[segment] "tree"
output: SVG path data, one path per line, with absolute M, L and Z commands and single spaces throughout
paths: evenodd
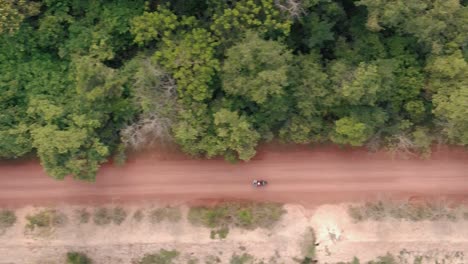
M 126 146 L 135 150 L 139 150 L 152 147 L 157 144 L 166 144 L 172 142 L 172 138 L 171 129 L 176 120 L 176 110 L 177 106 L 176 99 L 176 91 L 177 87 L 174 79 L 161 68 L 161 66 L 157 65 L 148 58 L 142 57 L 137 57 L 127 64 L 123 74 L 128 74 L 128 84 L 131 88 L 131 92 L 133 97 L 133 102 L 136 108 L 140 109 L 139 118 L 121 130 L 121 137 L 123 142 Z
M 226 5 L 222 5 L 222 13 L 215 12 L 212 18 L 213 22 L 210 26 L 211 30 L 221 43 L 222 43 L 227 47 L 229 47 L 237 42 L 243 32 L 250 30 L 254 30 L 263 36 L 273 37 L 274 38 L 288 36 L 292 22 L 290 13 L 282 13 L 281 10 L 280 5 L 273 0 L 241 0 L 236 2 L 232 8 Z
M 330 67 L 330 72 L 333 88 L 338 94 L 340 94 L 345 101 L 352 105 L 358 105 L 362 104 L 369 105 L 374 105 L 377 99 L 378 92 L 382 90 L 382 82 L 381 75 L 379 75 L 377 65 L 368 64 L 363 62 L 356 67 L 353 67 L 344 62 L 336 61 Z
M 333 133 L 331 136 L 331 140 L 335 143 L 344 145 L 348 144 L 352 146 L 362 146 L 369 137 L 371 132 L 368 126 L 364 123 L 360 122 L 355 118 L 349 117 L 345 117 L 340 119 L 335 122 L 335 128 Z
M 226 51 L 227 57 L 222 69 L 223 89 L 226 93 L 230 95 L 243 97 L 258 104 L 264 104 L 271 96 L 282 95 L 284 92 L 284 88 L 287 84 L 287 80 L 288 64 L 291 62 L 292 56 L 286 47 L 275 41 L 269 41 L 261 39 L 258 35 L 252 32 L 248 32 L 242 42 L 232 47 Z
M 39 14 L 40 5 L 41 4 L 33 1 L 21 0 L 0 0 L 0 34 L 5 33 L 11 34 L 18 29 L 25 18 Z
M 356 4 L 366 6 L 368 10 L 368 20 L 367 24 L 368 28 L 375 31 L 379 31 L 386 27 L 395 29 L 400 32 L 414 35 L 434 53 L 438 54 L 443 52 L 451 47 L 457 48 L 466 45 L 467 30 L 466 26 L 467 18 L 466 13 L 467 7 L 463 6 L 460 0 L 409 0 L 400 0 L 396 1 L 390 0 L 361 0 Z
M 214 114 L 214 123 L 217 137 L 218 137 L 226 155 L 229 155 L 232 151 L 236 154 L 238 158 L 245 161 L 251 159 L 255 154 L 255 148 L 260 137 L 260 136 L 252 127 L 244 116 L 240 116 L 235 112 L 225 109 L 221 109 Z
M 207 30 L 199 28 L 195 28 L 188 32 L 182 32 L 178 39 L 174 40 L 167 40 L 164 46 L 154 54 L 154 59 L 164 67 L 166 71 L 172 74 L 173 78 L 177 81 L 178 93 L 180 99 L 187 101 L 195 100 L 196 101 L 203 101 L 211 98 L 213 91 L 211 85 L 215 74 L 219 67 L 219 61 L 214 57 L 215 53 L 215 48 L 217 44 L 212 36 Z
M 439 56 L 432 59 L 427 66 L 427 70 L 431 75 L 429 82 L 429 87 L 434 93 L 433 97 L 434 109 L 434 113 L 438 119 L 441 127 L 443 131 L 447 136 L 450 142 L 461 145 L 468 145 L 468 120 L 466 117 L 468 113 L 468 107 L 465 105 L 468 100 L 468 65 L 462 56 L 461 52 L 460 51 L 448 56 Z

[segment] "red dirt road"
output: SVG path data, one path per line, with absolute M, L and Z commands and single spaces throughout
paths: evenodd
M 284 147 L 280 149 L 276 148 L 263 149 L 255 159 L 247 163 L 230 164 L 220 160 L 193 160 L 179 155 L 164 157 L 155 153 L 145 153 L 133 158 L 123 167 L 116 167 L 109 164 L 103 166 L 98 175 L 96 183 L 79 182 L 69 178 L 63 181 L 56 181 L 47 176 L 37 162 L 1 163 L 0 168 L 0 206 L 44 205 L 65 203 L 128 202 L 157 200 L 174 203 L 226 199 L 240 199 L 299 203 L 308 206 L 332 202 L 354 201 L 378 197 L 430 197 L 441 196 L 451 199 L 468 200 L 468 152 L 461 149 L 441 150 L 436 152 L 430 160 L 413 160 L 393 159 L 386 153 L 370 154 L 363 150 L 340 150 L 336 148 L 322 147 L 311 149 L 300 147 Z M 254 178 L 268 179 L 270 185 L 262 189 L 256 189 L 249 185 Z

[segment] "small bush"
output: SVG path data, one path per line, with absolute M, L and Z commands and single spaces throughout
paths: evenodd
M 102 226 L 110 224 L 112 221 L 115 224 L 119 225 L 126 219 L 127 215 L 126 211 L 123 208 L 117 207 L 112 210 L 102 207 L 104 208 L 99 208 L 95 210 L 93 218 L 94 223 L 97 225 Z
M 112 219 L 114 223 L 115 224 L 119 225 L 126 219 L 127 215 L 126 211 L 123 208 L 117 207 L 113 209 L 112 215 Z
M 182 215 L 179 208 L 171 207 L 166 207 L 164 208 L 160 208 L 153 210 L 150 214 L 150 219 L 152 223 L 159 223 L 165 220 L 169 221 L 170 222 L 178 222 L 182 219 Z
M 110 224 L 112 221 L 112 217 L 110 211 L 106 208 L 97 208 L 94 213 L 93 220 L 96 225 L 102 226 Z
M 0 210 L 0 229 L 5 229 L 10 227 L 14 225 L 14 224 L 17 220 L 17 218 L 14 212 L 10 210 Z
M 252 255 L 245 253 L 241 254 L 243 255 L 239 255 L 235 254 L 231 257 L 230 264 L 248 264 L 253 263 L 254 259 Z
M 138 222 L 142 222 L 141 221 L 144 217 L 144 215 L 142 211 L 143 210 L 137 210 L 133 215 L 133 219 Z
M 67 220 L 66 215 L 56 210 L 46 209 L 48 210 L 43 210 L 33 215 L 30 215 L 26 216 L 27 223 L 26 227 L 30 229 L 30 230 L 34 230 L 36 228 L 48 228 L 64 226 L 65 225 Z
M 210 255 L 205 258 L 205 264 L 212 264 L 221 263 L 221 259 L 217 256 L 213 255 Z
M 156 254 L 147 254 L 138 262 L 136 263 L 141 264 L 170 264 L 174 263 L 174 261 L 180 254 L 178 251 L 174 250 L 169 251 L 164 249 L 162 249 Z
M 67 255 L 67 264 L 90 264 L 92 263 L 91 259 L 87 257 L 84 253 L 74 252 L 68 252 Z
M 392 254 L 388 253 L 384 256 L 382 256 L 378 257 L 376 261 L 371 261 L 367 263 L 369 264 L 396 264 L 398 263 L 396 259 Z
M 84 209 L 79 209 L 75 211 L 75 215 L 77 219 L 80 224 L 85 224 L 89 222 L 91 215 L 87 210 L 83 208 Z
M 311 259 L 311 260 L 315 259 L 316 251 L 316 245 L 315 247 L 316 240 L 315 233 L 313 229 L 311 228 L 309 228 L 306 232 L 303 239 L 302 246 L 302 254 L 304 255 L 306 259 Z
M 229 232 L 229 228 L 228 227 L 224 227 L 217 230 L 211 230 L 210 234 L 210 238 L 212 239 L 216 239 L 218 237 L 220 239 L 225 239 L 227 236 Z
M 464 220 L 468 220 L 468 212 L 464 212 L 463 215 Z

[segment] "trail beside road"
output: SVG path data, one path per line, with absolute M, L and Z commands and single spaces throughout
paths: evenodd
M 154 152 L 143 153 L 131 158 L 124 167 L 119 167 L 109 164 L 102 166 L 95 183 L 80 182 L 69 177 L 62 181 L 57 181 L 47 176 L 38 162 L 1 162 L 0 167 L 0 206 L 42 205 L 68 203 L 94 203 L 148 201 L 157 200 L 174 203 L 226 199 L 240 199 L 303 204 L 309 206 L 325 203 L 353 201 L 378 197 L 429 197 L 442 196 L 451 199 L 468 199 L 468 152 L 461 149 L 447 149 L 436 151 L 430 160 L 409 159 L 395 159 L 384 153 L 371 154 L 363 150 L 342 150 L 332 147 L 321 147 L 310 149 L 303 147 L 287 147 L 282 149 L 274 148 L 265 148 L 251 161 L 246 163 L 230 164 L 222 160 L 196 160 L 180 155 L 165 155 Z M 267 179 L 270 184 L 265 188 L 255 189 L 250 184 L 252 179 Z

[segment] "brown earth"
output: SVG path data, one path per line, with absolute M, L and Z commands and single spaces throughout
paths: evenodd
M 445 197 L 449 199 L 468 200 L 468 152 L 458 148 L 444 148 L 436 150 L 430 160 L 394 158 L 387 153 L 369 153 L 363 149 L 341 150 L 335 147 L 275 147 L 270 146 L 262 148 L 253 160 L 245 163 L 231 164 L 219 159 L 209 160 L 195 160 L 179 154 L 162 154 L 155 151 L 140 154 L 129 159 L 126 165 L 122 167 L 106 164 L 102 166 L 95 183 L 87 183 L 74 180 L 70 177 L 62 181 L 57 181 L 47 176 L 37 161 L 6 162 L 0 163 L 0 206 L 44 205 L 70 203 L 131 202 L 153 200 L 175 203 L 184 202 L 211 201 L 223 199 L 238 199 L 295 203 L 310 206 L 326 203 L 348 202 L 374 198 L 412 198 Z M 251 180 L 260 178 L 268 180 L 270 184 L 266 188 L 256 189 L 250 185 Z

